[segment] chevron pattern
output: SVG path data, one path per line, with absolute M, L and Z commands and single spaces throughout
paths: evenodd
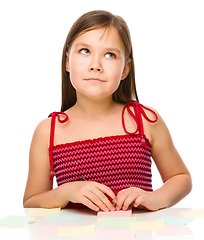
M 122 135 L 99 138 L 91 140 L 86 140 L 53 146 L 53 160 L 55 175 L 59 186 L 65 183 L 75 181 L 80 181 L 80 176 L 89 181 L 95 181 L 104 184 L 112 189 L 115 194 L 123 189 L 131 187 L 137 187 L 147 191 L 152 191 L 151 154 L 151 146 L 145 137 L 146 145 L 144 148 L 144 135 L 142 139 L 141 134 L 135 134 L 133 135 Z

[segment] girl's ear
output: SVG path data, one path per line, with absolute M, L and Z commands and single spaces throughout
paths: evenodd
M 123 71 L 122 75 L 121 80 L 123 80 L 128 76 L 131 66 L 131 59 L 128 59 L 128 60 L 125 65 Z
M 67 55 L 66 59 L 66 63 L 64 64 L 66 64 L 65 68 L 67 72 L 70 72 L 69 57 Z

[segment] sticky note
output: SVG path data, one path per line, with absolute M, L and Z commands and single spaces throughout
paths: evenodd
M 200 209 L 198 210 L 186 211 L 182 211 L 178 212 L 179 214 L 187 218 L 204 218 L 204 209 Z
M 132 209 L 128 209 L 130 210 L 123 211 L 123 210 L 112 212 L 107 212 L 99 211 L 97 215 L 98 218 L 107 217 L 131 217 L 132 215 Z
M 181 225 L 185 225 L 189 223 L 195 219 L 193 218 L 178 217 L 170 216 L 164 216 L 158 219 L 159 220 L 164 220 L 166 224 L 170 224 Z
M 27 213 L 27 216 L 55 216 L 60 214 L 61 208 L 46 209 L 32 208 L 33 209 L 29 209 Z
M 134 240 L 135 238 L 135 231 L 128 230 L 124 229 L 112 230 L 105 229 L 101 230 L 101 229 L 97 231 L 96 239 L 99 240 L 103 240 L 107 239 L 108 240 L 110 239 L 115 240 L 113 239 L 122 240 L 126 240 L 124 239 L 130 240 Z
M 95 229 L 94 225 L 89 225 L 91 226 L 77 227 L 67 227 L 59 228 L 59 231 L 58 236 L 62 237 L 67 236 L 94 236 L 95 234 Z
M 62 215 L 54 216 L 46 216 L 45 221 L 52 222 L 57 222 L 62 221 L 60 222 L 67 221 L 79 221 L 80 217 L 80 214 L 60 214 Z
M 164 230 L 157 230 L 155 231 L 157 236 L 179 236 L 190 235 L 194 235 L 194 234 L 188 227 L 184 226 L 180 226 L 178 227 L 173 227 L 167 228 Z
M 101 227 L 129 227 L 129 223 L 133 221 L 137 221 L 137 218 L 135 217 L 103 217 L 101 223 Z
M 165 229 L 165 221 L 163 220 L 159 220 L 161 221 L 157 221 L 141 222 L 130 222 L 130 230 L 142 231 L 143 230 L 154 230 Z
M 43 226 L 38 230 L 37 234 L 58 234 L 60 226 Z
M 156 240 L 194 240 L 195 239 L 194 236 L 168 236 L 164 237 L 156 237 Z
M 35 219 L 36 218 L 30 217 L 20 216 L 14 215 L 10 215 L 0 220 L 0 227 L 9 228 L 18 228 L 22 227 Z

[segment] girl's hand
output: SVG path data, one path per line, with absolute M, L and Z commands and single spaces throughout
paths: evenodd
M 117 195 L 117 201 L 116 210 L 127 210 L 129 206 L 141 208 L 150 210 L 151 211 L 155 211 L 159 209 L 160 207 L 160 200 L 157 194 L 153 192 L 148 192 L 138 188 L 134 187 L 129 187 L 131 188 L 124 189 L 120 191 Z
M 91 209 L 95 211 L 99 211 L 100 209 L 104 211 L 115 211 L 115 207 L 114 206 L 109 200 L 106 196 L 107 195 L 114 200 L 117 198 L 110 188 L 102 184 L 96 182 L 88 181 L 74 181 L 76 182 L 71 182 L 64 184 L 64 189 L 65 198 L 69 201 L 73 202 L 74 203 L 81 203 Z

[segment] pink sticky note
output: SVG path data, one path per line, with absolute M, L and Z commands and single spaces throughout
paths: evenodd
M 112 212 L 106 212 L 100 211 L 97 213 L 97 217 L 99 218 L 106 217 L 131 217 L 132 215 L 132 210 L 130 207 L 128 210 L 124 211 L 123 210 Z
M 127 230 L 121 230 L 117 229 L 119 230 L 101 230 L 97 231 L 97 238 L 96 238 L 97 240 L 112 239 L 122 240 L 126 239 L 130 240 L 134 240 L 135 236 L 135 231 Z
M 179 226 L 181 227 L 173 227 L 167 228 L 164 230 L 157 230 L 155 231 L 158 237 L 159 236 L 174 236 L 189 235 L 194 235 L 194 234 L 188 227 L 184 226 Z
M 58 234 L 58 233 L 60 226 L 42 226 L 37 233 L 38 234 Z

